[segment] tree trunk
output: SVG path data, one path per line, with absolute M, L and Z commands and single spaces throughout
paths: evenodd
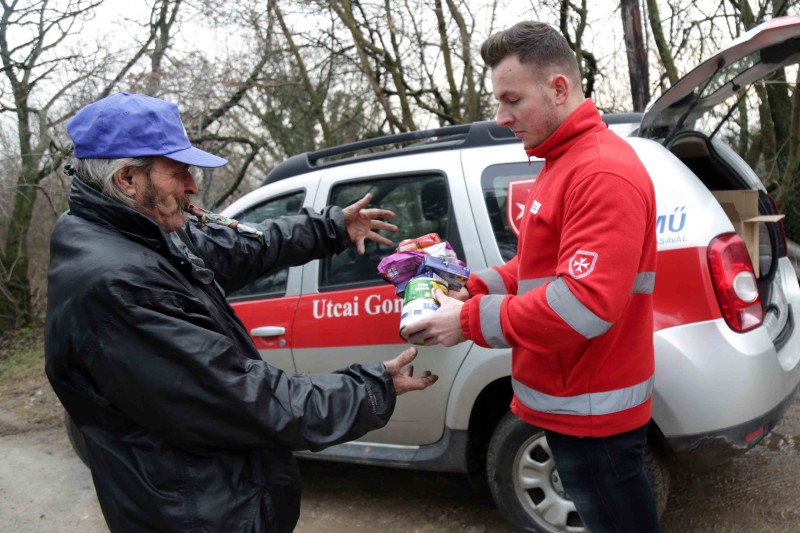
M 661 19 L 658 7 L 657 0 L 647 0 L 648 18 L 654 41 L 658 55 L 665 70 L 665 74 L 670 86 L 680 78 L 670 49 L 669 44 L 664 35 Z
M 35 181 L 29 170 L 23 170 L 14 189 L 14 202 L 13 213 L 9 223 L 4 250 L 0 258 L 0 273 L 3 277 L 0 289 L 0 334 L 30 322 L 32 318 L 29 280 L 28 275 L 28 251 L 27 240 L 29 227 L 33 212 L 33 207 L 36 196 Z M 29 168 L 32 164 L 23 162 L 23 169 Z
M 642 27 L 639 0 L 621 0 L 621 7 L 623 30 L 627 57 L 633 107 L 634 112 L 643 112 L 649 100 L 648 60 L 642 33 Z

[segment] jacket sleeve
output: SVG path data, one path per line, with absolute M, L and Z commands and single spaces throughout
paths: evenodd
M 558 351 L 568 348 L 607 331 L 622 314 L 629 300 L 637 274 L 648 228 L 653 228 L 647 221 L 653 214 L 650 201 L 642 191 L 623 177 L 608 173 L 595 173 L 577 184 L 565 198 L 563 224 L 555 280 L 519 296 L 511 295 L 503 297 L 484 295 L 469 299 L 462 308 L 461 321 L 465 336 L 484 346 L 517 346 L 534 351 Z M 582 276 L 579 267 L 570 268 L 571 262 L 592 257 L 596 258 L 589 274 Z M 503 335 L 496 335 L 499 327 Z M 584 256 L 578 252 L 591 252 Z
M 209 225 L 199 228 L 190 221 L 186 229 L 193 246 L 208 268 L 214 271 L 216 280 L 227 293 L 234 291 L 263 275 L 280 268 L 303 264 L 312 260 L 340 253 L 350 245 L 342 210 L 335 206 L 329 206 L 319 213 L 305 207 L 298 215 L 286 216 L 251 225 L 263 231 L 263 237 L 223 227 Z
M 317 450 L 354 439 L 386 424 L 395 407 L 395 394 L 392 381 L 382 364 L 354 365 L 334 373 L 317 375 L 289 375 L 261 360 L 246 357 L 252 350 L 235 344 L 208 315 L 202 303 L 166 276 L 154 280 L 153 274 L 126 272 L 124 276 L 109 276 L 110 282 L 97 288 L 97 325 L 88 343 L 81 351 L 87 360 L 92 381 L 103 401 L 111 402 L 125 416 L 177 446 L 203 450 L 262 447 L 297 450 Z
M 466 287 L 471 297 L 481 294 L 516 294 L 517 290 L 517 286 L 518 258 L 515 256 L 503 265 L 495 266 L 475 272 L 473 272 L 466 284 Z

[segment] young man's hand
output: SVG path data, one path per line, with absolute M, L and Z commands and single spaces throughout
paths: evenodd
M 440 306 L 437 310 L 408 324 L 404 329 L 404 334 L 408 342 L 412 344 L 429 346 L 439 344 L 449 348 L 466 340 L 461 325 L 460 316 L 464 302 L 460 298 L 468 296 L 466 289 L 455 294 L 458 298 L 447 296 L 439 289 L 434 289 L 434 296 Z

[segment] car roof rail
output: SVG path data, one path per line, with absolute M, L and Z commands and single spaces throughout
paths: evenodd
M 454 125 L 431 129 L 406 132 L 366 139 L 314 151 L 306 152 L 289 157 L 267 174 L 262 186 L 317 169 L 326 168 L 352 162 L 356 158 L 360 161 L 371 159 L 388 158 L 411 152 L 421 152 L 471 148 L 501 144 L 520 142 L 509 127 L 497 125 L 496 121 L 481 121 L 473 123 Z M 608 124 L 641 121 L 641 113 L 613 113 L 602 116 Z
M 273 169 L 264 180 L 263 185 L 317 169 L 334 166 L 351 162 L 356 158 L 362 160 L 391 157 L 411 152 L 438 151 L 459 148 L 459 149 L 515 142 L 520 142 L 509 128 L 498 126 L 495 121 L 482 121 L 472 123 L 455 125 L 432 129 L 407 132 L 371 138 L 315 151 L 298 154 L 290 157 Z

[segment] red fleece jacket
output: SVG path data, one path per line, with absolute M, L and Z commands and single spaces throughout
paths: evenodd
M 654 367 L 652 296 L 656 266 L 656 205 L 652 181 L 631 146 L 606 127 L 593 103 L 588 99 L 544 142 L 527 153 L 546 161 L 527 198 L 516 256 L 504 265 L 472 277 L 467 287 L 473 297 L 462 306 L 461 323 L 465 336 L 483 346 L 512 347 L 512 375 L 515 394 L 511 410 L 530 424 L 571 435 L 602 437 L 638 428 L 650 419 L 652 382 Z M 486 278 L 499 275 L 507 292 L 505 296 L 489 296 Z

